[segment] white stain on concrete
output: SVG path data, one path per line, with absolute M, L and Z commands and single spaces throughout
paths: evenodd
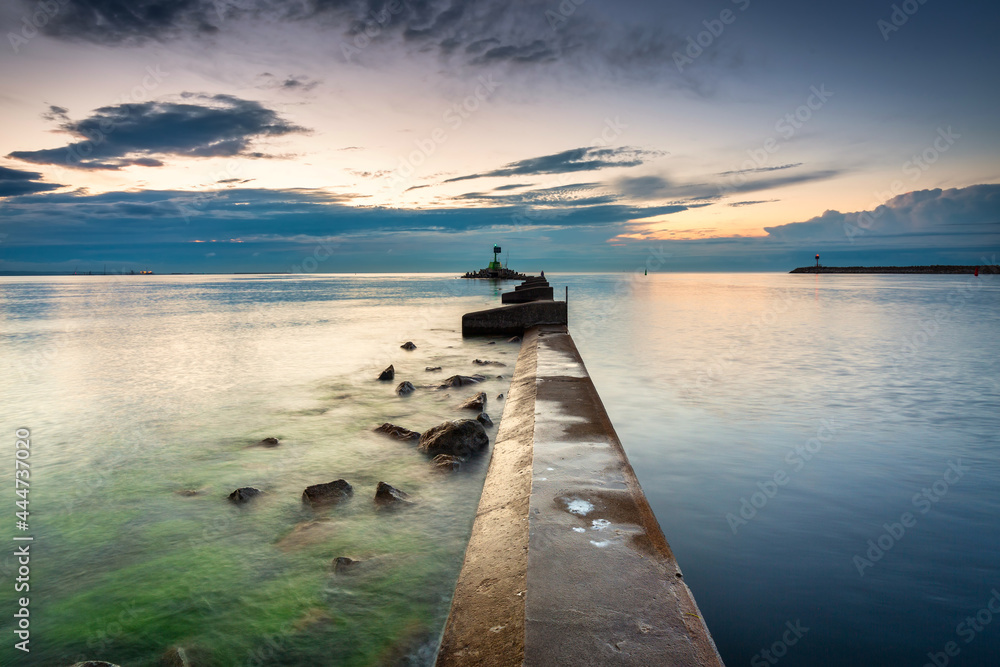
M 585 533 L 587 529 L 580 527 L 573 527 L 572 530 L 579 533 Z
M 601 548 L 607 547 L 611 542 L 607 540 L 598 541 L 590 540 L 590 543 L 596 547 Z
M 606 528 L 611 525 L 609 520 L 603 519 L 596 519 L 592 521 L 592 529 L 600 531 Z
M 578 499 L 567 500 L 567 508 L 569 512 L 583 516 L 585 516 L 594 510 L 594 505 L 586 500 Z

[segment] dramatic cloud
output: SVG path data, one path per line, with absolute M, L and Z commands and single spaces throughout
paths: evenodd
M 842 171 L 834 169 L 826 169 L 787 175 L 752 179 L 745 176 L 746 172 L 738 173 L 739 178 L 729 178 L 722 181 L 699 183 L 676 184 L 661 176 L 622 177 L 614 181 L 612 185 L 621 194 L 640 201 L 659 200 L 666 198 L 690 201 L 706 201 L 715 200 L 730 194 L 746 193 L 764 191 L 797 184 L 831 179 L 839 175 Z
M 53 164 L 85 169 L 115 170 L 128 166 L 160 167 L 167 156 L 190 157 L 220 157 L 237 156 L 261 158 L 270 156 L 251 149 L 254 140 L 307 131 L 279 117 L 277 113 L 258 102 L 221 94 L 212 96 L 184 93 L 181 98 L 192 102 L 149 102 L 101 107 L 83 120 L 75 121 L 65 118 L 60 125 L 61 130 L 79 139 L 61 148 L 11 152 L 8 157 L 37 164 Z M 51 113 L 66 112 L 58 107 L 51 107 Z
M 842 243 L 877 242 L 897 245 L 914 242 L 939 246 L 947 244 L 996 244 L 1000 237 L 1000 184 L 987 184 L 947 190 L 935 189 L 910 192 L 893 198 L 872 210 L 848 213 L 830 210 L 810 220 L 765 228 L 771 239 L 789 242 L 819 242 Z
M 58 184 L 44 183 L 37 181 L 41 178 L 41 174 L 37 172 L 23 171 L 0 166 L 0 197 L 6 197 L 29 194 L 53 190 L 64 186 Z
M 550 155 L 521 160 L 492 171 L 446 179 L 446 183 L 480 178 L 569 173 L 596 170 L 614 167 L 632 167 L 640 165 L 650 158 L 663 156 L 662 152 L 642 150 L 630 147 L 608 148 L 585 147 L 565 151 Z
M 475 66 L 528 65 L 558 61 L 580 65 L 588 61 L 598 62 L 603 71 L 610 67 L 621 73 L 638 68 L 659 75 L 675 76 L 676 69 L 663 67 L 676 49 L 685 46 L 685 37 L 628 16 L 619 11 L 606 15 L 585 3 L 532 0 L 510 3 L 499 0 L 304 0 L 300 2 L 278 2 L 274 0 L 77 0 L 65 3 L 41 29 L 51 37 L 119 46 L 192 37 L 201 40 L 222 32 L 245 20 L 269 24 L 299 23 L 337 32 L 348 59 L 361 55 L 375 41 L 380 48 L 399 43 L 414 51 L 433 52 L 444 58 Z M 33 3 L 22 1 L 27 10 Z

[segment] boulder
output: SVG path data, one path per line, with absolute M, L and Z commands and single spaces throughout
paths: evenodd
M 503 400 L 504 398 L 504 394 L 500 393 L 502 394 L 498 394 L 497 399 L 498 400 Z
M 228 497 L 229 500 L 237 504 L 242 504 L 257 496 L 263 494 L 260 490 L 253 487 L 241 487 L 231 493 Z
M 449 471 L 458 471 L 464 461 L 462 458 L 447 454 L 439 454 L 432 459 L 432 463 L 437 469 Z
M 402 349 L 411 351 L 416 349 L 417 346 L 411 341 L 408 341 L 399 347 L 403 348 Z
M 494 425 L 489 415 L 485 412 L 481 412 L 477 417 L 477 421 L 482 424 L 486 427 L 493 427 Z
M 377 486 L 374 499 L 376 504 L 383 507 L 390 506 L 397 506 L 405 504 L 413 504 L 409 499 L 409 495 L 399 490 L 384 482 L 379 481 Z
M 409 394 L 415 391 L 415 387 L 410 381 L 405 381 L 396 386 L 395 393 L 400 396 L 410 395 Z
M 393 365 L 390 365 L 379 375 L 378 380 L 381 381 L 390 381 L 394 380 L 395 371 Z
M 479 412 L 483 412 L 485 409 L 487 401 L 487 396 L 484 392 L 480 392 L 460 406 L 460 409 L 473 410 Z
M 428 366 L 429 367 L 425 367 L 425 371 L 428 372 L 440 371 L 443 368 L 440 366 L 436 366 L 432 367 Z
M 433 457 L 442 454 L 446 454 L 459 457 L 466 457 L 484 450 L 489 447 L 489 438 L 482 424 L 475 420 L 468 419 L 445 422 L 430 429 L 422 434 L 419 440 L 418 447 L 421 451 Z
M 303 502 L 315 506 L 334 504 L 339 502 L 344 499 L 349 498 L 353 493 L 353 489 L 349 483 L 342 479 L 339 479 L 332 482 L 314 485 L 307 487 L 302 494 L 302 498 Z
M 462 386 L 474 384 L 481 382 L 485 380 L 485 376 L 480 375 L 470 376 L 455 375 L 448 378 L 440 385 L 440 388 L 446 388 Z
M 389 423 L 384 423 L 373 431 L 380 432 L 402 441 L 414 441 L 419 440 L 421 434 L 417 432 Z
M 258 442 L 256 446 L 271 447 L 275 447 L 279 445 L 279 439 L 272 437 L 267 437 Z
M 505 367 L 507 364 L 497 361 L 486 360 L 474 359 L 473 364 L 484 366 L 489 365 Z

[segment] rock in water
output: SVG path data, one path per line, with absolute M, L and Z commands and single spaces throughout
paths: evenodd
M 182 646 L 174 646 L 167 650 L 161 658 L 161 664 L 164 667 L 191 667 L 191 662 Z
M 484 366 L 490 365 L 504 367 L 506 366 L 506 364 L 498 361 L 485 360 L 475 359 L 472 364 Z
M 442 367 L 438 366 L 431 367 L 429 366 L 424 368 L 426 372 L 431 372 L 438 371 L 442 370 Z
M 343 557 L 338 557 L 333 560 L 332 565 L 335 572 L 339 574 L 347 572 L 356 567 L 361 561 L 341 556 Z
M 489 447 L 489 438 L 482 424 L 475 420 L 468 419 L 445 422 L 430 429 L 421 435 L 418 446 L 421 451 L 433 457 L 442 454 L 446 454 L 466 458 Z
M 440 454 L 435 456 L 432 462 L 435 467 L 442 470 L 455 471 L 459 470 L 463 461 L 460 457 L 446 454 Z
M 409 394 L 415 391 L 415 387 L 412 383 L 408 381 L 404 381 L 397 386 L 395 390 L 396 394 L 400 396 L 410 395 Z
M 305 489 L 302 496 L 303 502 L 315 506 L 327 505 L 337 503 L 353 494 L 353 489 L 349 483 L 342 479 L 339 479 L 329 483 L 319 484 L 310 486 Z
M 481 412 L 477 417 L 477 421 L 482 424 L 486 427 L 493 427 L 494 425 L 489 415 L 485 412 Z
M 408 341 L 399 347 L 403 348 L 401 349 L 408 350 L 415 350 L 417 346 L 411 341 Z
M 508 343 L 521 343 L 521 338 L 517 336 L 514 336 L 507 340 Z
M 388 423 L 385 423 L 380 426 L 375 428 L 374 431 L 386 434 L 399 440 L 406 441 L 414 441 L 419 440 L 421 434 L 411 430 Z
M 232 492 L 228 497 L 229 500 L 237 504 L 242 504 L 257 496 L 262 494 L 261 490 L 251 487 L 242 487 Z
M 381 381 L 393 381 L 395 373 L 393 365 L 390 365 L 379 375 L 378 380 Z
M 258 446 L 269 447 L 275 447 L 279 445 L 279 439 L 272 437 L 268 437 L 263 439 L 257 443 Z
M 378 506 L 398 506 L 404 504 L 412 504 L 412 501 L 408 500 L 409 495 L 397 489 L 386 483 L 380 481 L 378 483 L 374 500 Z
M 504 394 L 500 393 L 502 394 L 498 394 L 497 399 L 498 400 L 503 400 L 504 398 Z
M 461 404 L 460 409 L 474 410 L 478 412 L 482 412 L 485 410 L 487 399 L 485 392 L 479 392 L 479 393 L 462 405 Z
M 485 376 L 478 375 L 474 376 L 468 376 L 457 375 L 447 378 L 439 388 L 447 388 L 479 383 L 485 380 Z

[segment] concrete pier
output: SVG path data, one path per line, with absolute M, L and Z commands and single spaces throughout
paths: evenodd
M 645 497 L 566 325 L 540 324 L 526 329 L 497 435 L 484 488 L 437 659 L 437 665 L 553 666 L 558 665 L 723 665 L 705 623 Z M 507 308 L 541 305 L 537 302 Z

